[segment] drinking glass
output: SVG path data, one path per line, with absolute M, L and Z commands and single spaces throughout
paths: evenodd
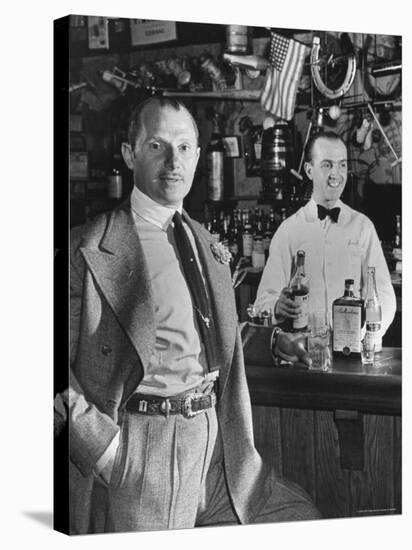
M 364 366 L 373 366 L 374 362 L 375 344 L 372 338 L 367 334 L 366 334 L 361 344 L 361 361 Z
M 311 370 L 317 370 L 326 371 L 330 368 L 331 361 L 329 345 L 329 328 L 325 311 L 321 310 L 312 312 L 309 316 L 308 350 L 308 354 L 312 360 Z

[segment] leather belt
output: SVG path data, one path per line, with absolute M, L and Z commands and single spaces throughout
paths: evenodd
M 126 409 L 129 413 L 151 415 L 162 415 L 166 416 L 180 414 L 186 418 L 190 418 L 195 416 L 210 408 L 214 407 L 216 403 L 216 394 L 212 390 L 209 394 L 193 393 L 188 393 L 181 397 L 157 398 L 152 396 L 148 396 L 144 394 L 133 394 L 128 401 L 126 405 Z

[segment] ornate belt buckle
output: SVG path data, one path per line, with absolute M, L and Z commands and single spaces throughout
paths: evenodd
M 183 410 L 184 417 L 189 418 L 193 417 L 203 412 L 203 409 L 197 411 L 193 411 L 192 408 L 192 402 L 193 398 L 199 400 L 202 395 L 197 396 L 196 394 L 190 394 L 185 397 L 184 401 Z

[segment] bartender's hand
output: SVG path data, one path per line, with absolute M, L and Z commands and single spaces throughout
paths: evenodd
M 310 368 L 312 361 L 305 348 L 306 336 L 301 333 L 289 333 L 281 331 L 277 336 L 276 345 L 274 351 L 276 355 L 289 362 L 299 362 L 304 364 Z
M 275 317 L 278 320 L 289 318 L 295 319 L 302 313 L 301 306 L 289 297 L 289 291 L 287 287 L 283 288 L 279 297 L 275 305 L 274 311 Z

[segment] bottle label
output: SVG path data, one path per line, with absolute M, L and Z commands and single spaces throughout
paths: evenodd
M 247 257 L 251 257 L 252 256 L 253 244 L 253 235 L 251 234 L 244 234 L 243 237 L 243 256 Z
M 223 176 L 223 161 L 224 157 L 223 152 L 219 151 L 212 151 L 207 154 L 208 187 L 208 195 L 209 199 L 215 201 L 219 201 L 223 200 L 223 191 L 224 187 Z
M 381 352 L 382 350 L 381 322 L 370 322 L 366 321 L 366 331 L 368 336 L 371 340 L 375 346 L 374 351 L 377 352 Z
M 109 176 L 108 193 L 108 197 L 111 198 L 116 199 L 120 199 L 122 196 L 122 176 L 118 175 L 112 175 L 114 176 Z
M 360 353 L 361 347 L 361 307 L 346 305 L 333 305 L 333 351 L 339 351 L 349 355 L 351 352 L 356 353 Z
M 253 252 L 255 252 L 264 255 L 264 244 L 263 239 L 254 239 L 253 244 Z
M 299 304 L 301 306 L 302 312 L 297 318 L 293 320 L 293 330 L 297 330 L 306 328 L 308 324 L 308 299 L 309 295 L 307 294 L 305 295 L 295 295 L 293 299 L 295 303 Z
M 265 264 L 265 257 L 264 252 L 260 252 L 255 250 L 253 250 L 252 255 L 252 266 L 255 268 L 263 268 Z

